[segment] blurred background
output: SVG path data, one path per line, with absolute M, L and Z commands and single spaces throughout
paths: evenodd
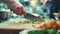
M 56 16 L 58 13 L 58 16 L 60 16 L 60 8 L 59 1 L 57 0 L 19 0 L 19 1 L 24 7 L 27 13 L 32 14 L 38 15 L 36 14 L 38 14 L 40 18 L 46 19 L 49 20 L 52 18 L 58 20 L 57 18 L 59 17 Z M 0 13 L 2 13 L 2 11 L 7 11 L 6 13 L 4 12 L 3 15 L 5 16 L 2 16 L 4 19 L 6 15 L 9 19 L 10 17 L 10 16 L 14 18 L 16 18 L 17 15 L 12 12 L 13 13 L 10 13 L 11 9 L 10 10 L 8 4 L 4 3 L 5 2 L 0 2 Z M 60 19 L 60 17 L 58 18 Z M 56 1 L 57 1 L 57 2 L 56 3 Z M 8 14 L 8 15 L 7 16 L 7 14 Z M 19 15 L 19 17 L 20 17 L 20 16 Z M 0 18 L 1 18 L 2 17 L 0 17 Z M 7 19 L 7 18 L 6 17 L 6 19 Z
M 34 13 L 39 14 L 41 18 L 51 19 L 50 18 L 50 14 L 49 16 L 50 12 L 51 2 L 51 0 L 20 0 L 20 3 L 23 4 L 28 14 L 29 13 Z
M 60 14 L 60 3 L 59 5 L 60 1 L 58 0 L 20 0 L 20 3 L 24 5 L 25 8 L 28 13 L 35 13 L 39 14 L 41 18 L 43 18 L 48 19 L 48 20 L 52 18 L 56 20 L 58 20 L 58 19 L 57 15 Z M 59 17 L 59 19 L 60 19 L 60 18 Z

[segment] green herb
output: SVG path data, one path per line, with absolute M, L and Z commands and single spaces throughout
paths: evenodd
M 40 34 L 48 34 L 48 30 L 46 29 L 42 29 L 44 30 L 40 30 Z
M 33 31 L 28 32 L 28 34 L 48 34 L 48 30 L 44 29 L 43 30 L 39 30 Z
M 57 30 L 55 29 L 50 30 L 49 31 L 48 30 L 49 34 L 57 34 Z
M 60 34 L 60 32 L 56 32 L 58 31 L 55 29 L 50 30 L 46 29 L 42 29 L 44 30 L 37 30 L 28 32 L 28 34 Z
M 57 32 L 57 34 L 60 34 L 60 32 Z

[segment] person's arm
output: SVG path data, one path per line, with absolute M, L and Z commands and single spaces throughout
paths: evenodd
M 20 0 L 1 0 L 7 3 L 8 5 L 9 3 L 10 10 L 11 8 L 14 12 L 15 13 L 18 15 L 22 15 L 23 14 L 26 18 L 26 13 L 24 7 L 19 1 Z

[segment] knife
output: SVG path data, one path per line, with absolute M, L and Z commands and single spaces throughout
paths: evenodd
M 43 21 L 45 20 L 42 18 L 37 14 L 33 14 L 27 13 L 27 15 L 26 19 L 32 20 Z

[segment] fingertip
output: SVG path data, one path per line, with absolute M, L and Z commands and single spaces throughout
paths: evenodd
M 28 15 L 24 15 L 24 18 L 28 17 L 26 16 Z
M 24 19 L 25 18 L 27 17 L 27 13 L 25 11 L 23 15 L 24 15 Z

